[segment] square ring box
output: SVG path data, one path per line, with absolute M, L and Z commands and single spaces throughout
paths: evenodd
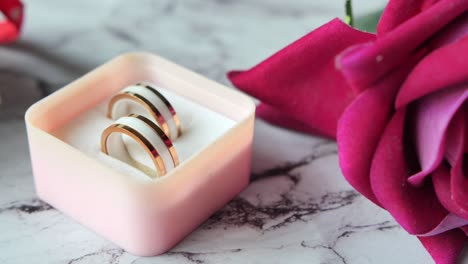
M 129 53 L 120 56 L 87 74 L 30 107 L 25 116 L 36 191 L 40 198 L 87 227 L 131 253 L 142 256 L 151 256 L 163 253 L 175 245 L 247 186 L 249 181 L 253 134 L 255 105 L 248 96 L 210 80 L 152 54 L 146 53 Z M 173 143 L 179 154 L 180 165 L 159 178 L 150 178 L 128 164 L 100 152 L 100 137 L 103 130 L 114 121 L 107 118 L 105 109 L 109 99 L 125 87 L 143 80 L 159 85 L 179 115 L 191 113 L 191 123 Z

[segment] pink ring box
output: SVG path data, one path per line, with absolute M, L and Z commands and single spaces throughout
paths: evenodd
M 255 106 L 252 100 L 239 92 L 212 81 L 152 54 L 144 53 L 130 53 L 118 57 L 82 77 L 30 107 L 25 116 L 36 189 L 39 197 L 64 213 L 131 253 L 143 256 L 157 255 L 167 251 L 191 232 L 217 210 L 221 208 L 248 185 L 250 172 Z M 120 170 L 59 138 L 56 132 L 80 119 L 99 104 L 103 104 L 113 95 L 126 86 L 142 80 L 151 81 L 192 102 L 230 120 L 233 125 L 212 140 L 183 159 L 180 165 L 163 177 L 155 179 L 132 177 Z

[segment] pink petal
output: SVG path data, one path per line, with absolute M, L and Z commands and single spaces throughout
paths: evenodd
M 445 157 L 449 164 L 451 165 L 452 169 L 458 165 L 457 163 L 463 160 L 463 155 L 466 150 L 465 146 L 467 138 L 466 138 L 468 130 L 467 125 L 467 106 L 465 103 L 457 112 L 454 116 L 446 133 L 447 133 Z
M 297 121 L 286 115 L 282 112 L 276 108 L 270 106 L 262 102 L 257 108 L 256 112 L 257 116 L 272 124 L 301 132 L 312 134 L 319 135 L 327 137 L 334 139 L 336 134 L 328 135 L 322 134 L 318 131 L 299 121 Z
M 419 234 L 417 235 L 423 237 L 428 236 L 432 236 L 440 234 L 446 232 L 450 230 L 457 229 L 462 227 L 468 225 L 468 220 L 459 216 L 455 214 L 449 213 L 438 225 L 431 230 L 423 234 Z
M 451 212 L 465 219 L 468 219 L 468 204 L 467 202 L 468 182 L 464 176 L 462 167 L 464 154 L 464 146 L 466 142 L 466 133 L 468 129 L 466 122 L 466 104 L 464 109 L 460 109 L 454 117 L 447 132 L 447 140 L 446 155 L 447 159 L 452 166 L 451 171 L 442 164 L 433 174 L 432 177 L 437 196 L 444 207 Z M 464 226 L 461 222 L 459 226 Z
M 447 156 L 453 156 L 450 180 L 451 178 L 451 196 L 459 211 L 463 211 L 468 219 L 468 180 L 464 172 L 464 168 L 468 163 L 465 146 L 468 139 L 466 135 L 468 131 L 467 123 L 468 119 L 468 104 L 465 103 L 464 106 L 457 115 L 458 118 L 454 118 L 451 128 L 449 131 L 447 141 Z
M 416 51 L 423 43 L 442 28 L 468 9 L 468 1 L 464 0 L 442 0 L 433 5 L 418 15 L 413 17 L 391 31 L 391 32 L 380 37 L 373 43 L 369 43 L 351 47 L 338 56 L 337 61 L 337 68 L 341 70 L 349 83 L 357 91 L 361 91 L 368 88 L 371 84 L 385 75 L 392 69 L 400 65 L 406 61 L 410 55 Z
M 434 188 L 441 204 L 450 212 L 463 218 L 468 219 L 468 211 L 464 208 L 458 205 L 453 198 L 452 194 L 451 177 L 448 169 L 442 164 L 438 169 L 434 171 L 432 177 L 434 184 Z
M 451 213 L 435 228 L 424 235 L 424 236 L 437 234 L 456 228 L 460 228 L 468 225 L 468 209 L 458 205 L 452 194 L 453 176 L 451 177 L 449 170 L 443 163 L 433 172 L 432 177 L 435 191 L 440 203 Z M 464 145 L 465 122 L 463 112 L 459 110 L 453 119 L 447 133 L 447 151 L 454 149 L 453 156 L 459 157 L 459 156 L 463 157 Z M 465 207 L 468 207 L 466 203 L 467 200 L 463 200 Z
M 432 185 L 428 183 L 418 189 L 407 183 L 412 158 L 410 155 L 407 142 L 404 139 L 404 130 L 406 110 L 401 108 L 393 117 L 386 127 L 375 153 L 372 163 L 370 175 L 372 188 L 376 197 L 382 206 L 389 211 L 398 223 L 411 234 L 424 234 L 431 231 L 440 224 L 448 214 L 447 210 L 440 204 L 434 192 Z
M 420 13 L 438 1 L 439 0 L 392 0 L 387 4 L 378 24 L 377 31 L 379 35 L 386 33 L 392 30 L 397 27 L 404 22 L 414 16 Z
M 468 36 L 461 40 L 452 44 L 443 47 L 431 53 L 420 62 L 414 69 L 402 86 L 397 96 L 396 103 L 396 107 L 400 108 L 425 95 L 450 86 L 468 81 L 468 60 L 465 58 L 468 57 Z
M 468 97 L 468 84 L 443 90 L 426 97 L 418 101 L 414 110 L 414 139 L 419 161 L 422 167 L 421 171 L 411 176 L 408 180 L 412 185 L 419 186 L 423 183 L 425 177 L 435 170 L 441 162 L 445 148 L 445 134 L 450 122 L 457 111 L 463 104 Z
M 372 158 L 383 131 L 390 118 L 391 111 L 393 110 L 393 102 L 399 87 L 414 64 L 408 63 L 406 67 L 402 67 L 382 80 L 376 85 L 366 90 L 352 102 L 345 111 L 339 121 L 337 133 L 337 141 L 339 152 L 340 167 L 344 176 L 353 187 L 373 202 L 379 204 L 372 190 L 369 176 Z
M 459 229 L 455 229 L 435 236 L 425 237 L 419 237 L 419 239 L 423 245 L 430 254 L 434 260 L 436 264 L 455 264 L 457 260 L 465 245 L 467 238 L 463 231 Z
M 453 21 L 442 29 L 442 30 L 432 37 L 428 44 L 431 50 L 434 50 L 442 47 L 446 45 L 454 43 L 462 39 L 468 35 L 468 12 L 458 17 Z
M 309 127 L 325 135 L 334 136 L 336 132 L 337 121 L 346 107 L 355 97 L 354 92 L 350 89 L 341 75 L 334 67 L 334 59 L 336 55 L 350 45 L 366 42 L 374 39 L 374 35 L 358 31 L 350 27 L 339 20 L 335 19 L 288 46 L 251 69 L 245 72 L 233 71 L 228 74 L 229 79 L 238 88 L 254 96 L 288 116 L 305 124 Z
M 468 236 L 468 226 L 465 226 L 461 228 L 461 231 L 462 229 L 465 234 L 466 235 Z

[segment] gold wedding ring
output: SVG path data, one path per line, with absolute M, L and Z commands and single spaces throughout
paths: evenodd
M 139 144 L 151 158 L 156 169 L 157 176 L 162 176 L 167 173 L 168 167 L 175 168 L 179 163 L 178 155 L 171 141 L 161 128 L 149 119 L 141 115 L 131 114 L 130 115 L 122 117 L 117 120 L 103 131 L 101 138 L 101 151 L 108 155 L 112 155 L 109 144 L 110 137 L 114 135 L 119 136 L 119 140 L 122 145 L 124 145 L 122 134 L 128 136 Z
M 128 87 L 118 94 L 111 98 L 108 107 L 108 117 L 114 120 L 125 115 L 129 114 L 128 109 L 124 109 L 119 105 L 128 100 L 135 102 L 143 107 L 150 115 L 166 135 L 173 140 L 181 136 L 182 132 L 181 123 L 179 118 L 173 106 L 169 102 L 158 90 L 147 84 L 138 83 L 138 84 Z

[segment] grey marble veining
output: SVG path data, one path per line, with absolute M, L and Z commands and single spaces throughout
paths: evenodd
M 26 1 L 27 17 L 22 39 L 14 44 L 0 47 L 0 95 L 5 100 L 21 102 L 16 109 L 3 103 L 0 108 L 0 263 L 263 263 L 343 263 L 347 264 L 394 263 L 430 263 L 431 259 L 416 239 L 408 235 L 394 221 L 388 213 L 375 206 L 353 190 L 342 177 L 338 165 L 336 146 L 334 142 L 273 127 L 260 120 L 256 122 L 254 145 L 254 159 L 250 186 L 168 253 L 157 257 L 143 258 L 128 254 L 38 199 L 35 194 L 22 115 L 27 105 L 119 54 L 131 50 L 145 50 L 153 52 L 220 82 L 227 84 L 225 72 L 234 68 L 248 68 L 297 38 L 329 20 L 343 13 L 342 1 L 271 1 L 222 0 L 198 1 L 113 1 L 70 1 L 45 0 L 41 1 Z M 383 1 L 362 1 L 353 1 L 358 14 L 373 11 L 384 5 Z

